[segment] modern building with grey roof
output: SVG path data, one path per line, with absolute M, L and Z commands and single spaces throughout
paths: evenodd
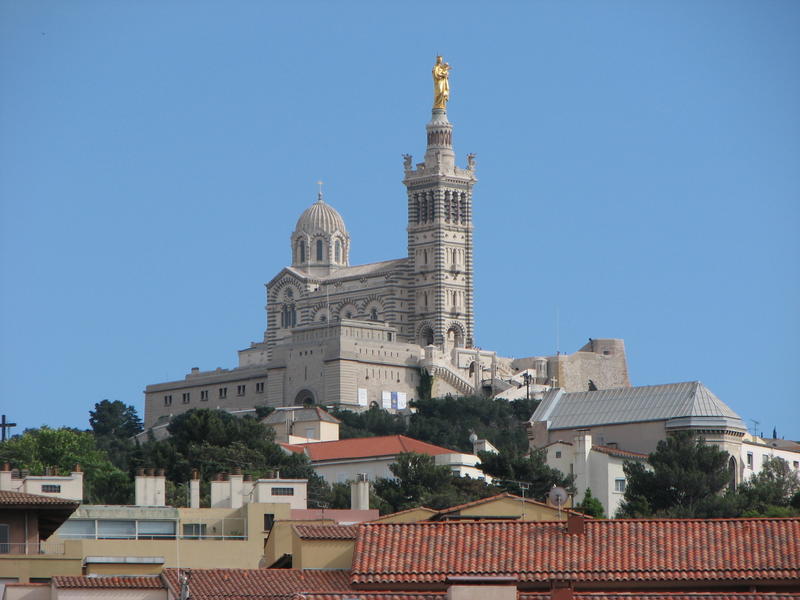
M 634 452 L 650 453 L 654 451 L 659 441 L 664 440 L 670 433 L 678 431 L 691 431 L 728 452 L 736 464 L 736 473 L 743 474 L 738 458 L 741 453 L 741 444 L 747 430 L 742 418 L 699 381 L 570 393 L 560 389 L 549 390 L 527 424 L 529 441 L 532 448 L 543 448 L 557 441 L 571 442 L 581 432 L 589 432 L 597 444 Z

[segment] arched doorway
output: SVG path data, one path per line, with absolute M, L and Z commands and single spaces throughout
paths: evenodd
M 460 329 L 455 326 L 451 326 L 448 330 L 446 335 L 447 345 L 452 348 L 459 348 L 463 347 L 464 343 L 464 338 Z
M 729 481 L 728 486 L 731 491 L 736 491 L 737 467 L 737 463 L 735 457 L 731 456 L 728 463 L 729 469 Z
M 307 406 L 315 404 L 315 398 L 313 392 L 307 389 L 303 389 L 296 395 L 294 404 L 297 406 Z
M 434 336 L 433 331 L 431 327 L 426 325 L 420 331 L 418 336 L 419 344 L 423 346 L 432 345 L 434 342 Z

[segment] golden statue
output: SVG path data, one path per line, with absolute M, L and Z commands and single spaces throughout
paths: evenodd
M 443 62 L 442 56 L 437 56 L 435 64 L 432 71 L 434 83 L 434 100 L 433 109 L 446 109 L 446 104 L 449 99 L 449 75 L 450 65 Z

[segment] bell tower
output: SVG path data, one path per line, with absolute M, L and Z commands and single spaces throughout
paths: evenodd
M 467 168 L 457 168 L 452 142 L 453 127 L 447 117 L 446 104 L 449 97 L 448 65 L 439 56 L 433 70 L 434 82 L 434 103 L 431 119 L 426 126 L 427 146 L 424 161 L 412 166 L 412 156 L 404 155 L 404 178 L 408 199 L 408 252 L 411 275 L 410 319 L 412 323 L 415 342 L 423 346 L 433 344 L 445 348 L 474 346 L 472 211 L 472 188 L 476 181 L 473 154 L 467 157 Z

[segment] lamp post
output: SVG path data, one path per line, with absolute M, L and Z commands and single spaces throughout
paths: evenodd
M 530 401 L 530 397 L 529 388 L 531 381 L 535 378 L 530 373 L 526 371 L 522 375 L 524 382 L 525 380 L 526 390 L 526 399 Z

